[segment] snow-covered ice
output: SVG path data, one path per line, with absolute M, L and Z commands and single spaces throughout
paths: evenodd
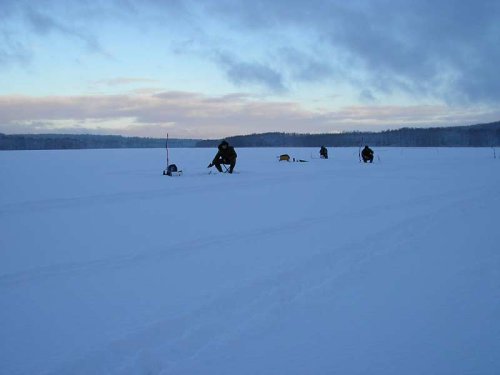
M 164 149 L 0 152 L 0 374 L 468 374 L 500 374 L 500 162 L 489 149 L 374 149 L 378 157 L 373 165 L 359 164 L 357 148 L 330 149 L 331 160 L 312 159 L 309 163 L 278 163 L 276 156 L 285 152 L 296 158 L 310 159 L 319 149 L 238 149 L 237 175 L 208 175 L 206 167 L 215 153 L 215 149 L 172 149 L 170 158 L 184 170 L 184 177 L 163 177 Z

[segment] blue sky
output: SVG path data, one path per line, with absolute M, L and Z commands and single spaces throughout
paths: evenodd
M 112 1 L 0 0 L 0 133 L 89 133 L 135 135 L 161 137 L 168 131 L 174 137 L 218 138 L 231 135 L 271 131 L 307 132 L 335 132 L 349 130 L 377 130 L 407 126 L 461 125 L 500 120 L 500 102 L 500 2 L 496 0 L 463 1 L 309 0 L 242 1 L 220 0 L 188 1 L 118 0 Z

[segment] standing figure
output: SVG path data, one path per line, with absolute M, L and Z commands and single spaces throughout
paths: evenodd
M 326 147 L 325 146 L 321 146 L 320 150 L 319 154 L 320 152 L 320 158 L 327 159 L 328 159 L 328 151 Z
M 374 152 L 366 145 L 362 151 L 361 154 L 364 163 L 366 163 L 368 160 L 371 164 L 373 162 L 374 156 Z
M 212 162 L 208 167 L 215 166 L 219 172 L 222 172 L 221 164 L 228 165 L 230 166 L 228 172 L 232 174 L 236 163 L 237 154 L 234 149 L 234 147 L 230 146 L 227 141 L 223 140 L 218 147 L 218 151 Z

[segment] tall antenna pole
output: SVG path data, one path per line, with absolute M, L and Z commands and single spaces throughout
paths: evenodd
M 167 132 L 166 146 L 167 156 L 167 169 L 169 165 L 169 155 L 168 142 L 169 136 Z
M 361 150 L 364 139 L 364 137 L 362 137 L 360 145 L 358 151 L 358 155 L 359 161 L 361 164 Z

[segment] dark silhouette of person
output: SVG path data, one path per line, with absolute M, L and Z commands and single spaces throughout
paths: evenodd
M 362 151 L 361 154 L 364 163 L 368 162 L 372 163 L 374 158 L 374 153 L 372 149 L 371 149 L 366 145 Z
M 223 140 L 218 147 L 218 151 L 212 162 L 208 167 L 215 166 L 219 172 L 222 172 L 221 164 L 228 165 L 230 166 L 228 172 L 233 173 L 234 168 L 236 164 L 237 153 L 235 152 L 234 147 L 230 146 L 227 141 Z
M 328 151 L 326 147 L 325 146 L 321 146 L 320 150 L 319 154 L 320 152 L 320 157 L 324 159 L 328 159 Z

